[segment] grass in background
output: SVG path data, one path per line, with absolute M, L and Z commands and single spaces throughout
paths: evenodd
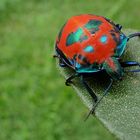
M 1 109 L 0 118 L 0 140 L 72 140 L 70 139 L 79 140 L 90 140 L 88 139 L 101 140 L 103 139 L 112 140 L 116 139 L 94 118 L 90 117 L 87 123 L 83 122 L 84 117 L 88 110 L 86 108 L 75 94 L 74 90 L 64 85 L 64 80 L 56 69 L 55 62 L 52 57 L 55 38 L 59 30 L 63 24 L 70 16 L 83 13 L 90 13 L 112 17 L 113 20 L 121 24 L 126 28 L 135 28 L 140 29 L 139 25 L 140 19 L 136 18 L 139 14 L 140 1 L 138 0 L 129 1 L 129 2 L 123 0 L 116 2 L 113 0 L 104 0 L 100 1 L 96 0 L 89 0 L 85 2 L 84 0 L 79 1 L 71 0 L 39 0 L 23 0 L 0 0 L 0 49 L 1 47 L 0 56 L 0 111 Z M 114 13 L 113 7 L 117 7 Z M 120 6 L 122 2 L 123 6 Z

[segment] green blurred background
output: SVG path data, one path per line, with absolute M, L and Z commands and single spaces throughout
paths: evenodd
M 52 57 L 55 38 L 59 30 L 66 20 L 73 15 L 85 13 L 89 13 L 98 15 L 102 15 L 112 19 L 117 23 L 122 24 L 124 28 L 140 29 L 140 0 L 133 0 L 131 1 L 125 0 L 79 0 L 15 0 L 0 0 L 0 140 L 79 140 L 115 140 L 116 138 L 106 130 L 96 118 L 90 117 L 87 122 L 83 121 L 88 110 L 83 104 L 73 89 L 64 85 L 64 78 L 60 76 L 60 74 L 55 65 L 55 61 Z

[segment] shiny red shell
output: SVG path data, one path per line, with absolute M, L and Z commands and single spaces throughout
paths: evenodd
M 113 22 L 101 16 L 92 15 L 86 14 L 83 15 L 75 16 L 69 19 L 63 27 L 60 32 L 58 37 L 57 38 L 56 44 L 59 49 L 65 55 L 67 59 L 71 60 L 75 59 L 76 62 L 81 65 L 86 65 L 86 63 L 90 64 L 94 64 L 95 63 L 100 64 L 115 54 L 116 49 L 119 44 L 121 31 L 118 30 Z

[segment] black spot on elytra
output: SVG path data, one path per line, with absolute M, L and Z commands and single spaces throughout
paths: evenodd
M 114 33 L 117 33 L 113 30 L 111 30 L 110 33 L 113 39 L 116 43 L 118 46 L 120 43 L 120 38 L 117 38 L 116 34 Z
M 77 43 L 80 42 L 80 43 L 83 42 L 83 41 L 88 39 L 88 36 L 85 35 L 83 29 L 82 28 L 78 28 L 75 32 L 71 32 L 68 36 L 66 40 L 66 46 L 69 46 L 77 42 Z
M 78 59 L 79 59 L 87 65 L 89 65 L 90 64 L 86 58 L 87 57 L 85 57 L 80 54 L 78 55 Z
M 86 23 L 84 27 L 92 34 L 96 34 L 94 33 L 97 32 L 99 30 L 99 26 L 103 23 L 102 22 L 101 20 L 96 20 L 92 19 L 87 22 L 89 23 Z

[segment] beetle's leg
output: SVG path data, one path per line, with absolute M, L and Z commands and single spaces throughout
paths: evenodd
M 59 60 L 59 66 L 62 67 L 66 67 L 67 66 L 63 60 L 59 55 L 53 55 L 54 58 L 58 58 Z
M 124 62 L 120 62 L 122 67 L 126 67 L 135 66 L 140 66 L 140 63 L 139 63 L 135 61 L 126 61 Z
M 136 33 L 131 34 L 128 36 L 128 40 L 134 37 L 135 37 L 139 36 L 140 38 L 140 32 L 138 32 Z
M 124 62 L 121 62 L 121 66 L 124 67 L 138 66 L 140 67 L 140 63 L 135 61 L 128 61 Z M 136 69 L 134 70 L 129 70 L 126 72 L 140 72 L 140 69 Z
M 116 24 L 116 26 L 120 31 L 122 29 L 122 25 L 118 24 Z
M 87 90 L 90 95 L 94 101 L 96 103 L 98 99 L 95 93 L 89 86 L 83 76 L 82 74 L 81 77 L 81 81 Z
M 72 85 L 72 79 L 73 79 L 80 76 L 77 72 L 76 74 L 73 75 L 68 78 L 65 83 L 67 85 L 65 86 L 70 86 L 71 83 Z
M 53 55 L 54 58 L 60 58 L 60 56 L 58 55 Z
M 59 61 L 59 66 L 61 67 L 65 67 L 68 66 L 64 63 L 63 59 L 60 58 Z
M 94 112 L 97 106 L 101 101 L 108 93 L 108 92 L 112 85 L 113 81 L 114 80 L 110 79 L 110 82 L 108 86 L 105 90 L 102 96 L 95 104 L 88 114 L 85 120 L 87 120 L 90 115 L 93 114 L 94 114 Z

